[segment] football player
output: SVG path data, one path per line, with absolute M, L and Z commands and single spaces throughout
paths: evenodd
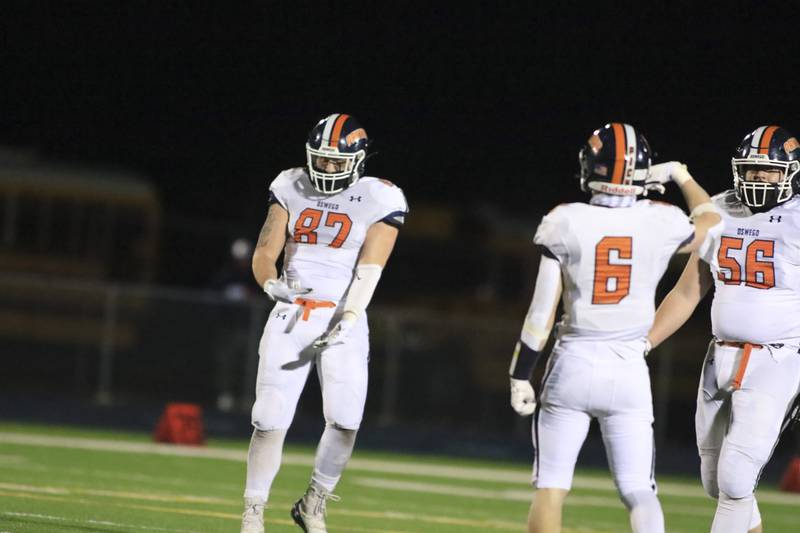
M 712 198 L 724 218 L 724 230 L 707 249 L 691 256 L 678 282 L 659 307 L 649 337 L 653 346 L 657 346 L 685 322 L 713 284 L 715 288 L 711 313 L 713 337 L 706 353 L 697 396 L 696 432 L 703 485 L 707 493 L 718 501 L 711 531 L 730 533 L 761 530 L 761 520 L 754 494 L 760 474 L 787 423 L 788 413 L 800 386 L 800 200 L 800 144 L 787 130 L 776 126 L 761 126 L 745 137 L 732 160 L 734 187 Z
M 581 187 L 592 195 L 587 203 L 561 204 L 543 218 L 533 239 L 542 252 L 533 298 L 510 367 L 511 406 L 521 415 L 535 414 L 532 429 L 535 453 L 533 478 L 536 488 L 527 526 L 531 533 L 549 533 L 561 531 L 563 501 L 571 487 L 577 457 L 593 417 L 598 419 L 615 485 L 630 515 L 631 528 L 637 533 L 663 533 L 664 521 L 654 479 L 653 411 L 648 368 L 645 361 L 646 337 L 655 313 L 655 289 L 673 254 L 694 252 L 705 242 L 709 229 L 720 222 L 705 191 L 696 183 L 684 165 L 674 162 L 651 166 L 651 152 L 646 139 L 629 124 L 611 123 L 595 131 L 579 153 Z M 556 342 L 548 362 L 538 405 L 530 381 L 533 369 L 548 339 L 563 291 L 563 309 Z M 670 179 L 679 185 L 692 216 L 688 218 L 680 208 L 668 204 L 637 199 L 651 189 L 661 189 Z
M 369 141 L 363 126 L 348 114 L 333 114 L 321 120 L 311 131 L 306 145 L 307 167 L 283 170 L 270 185 L 269 211 L 253 255 L 253 275 L 275 303 L 260 340 L 255 402 L 252 409 L 253 432 L 248 455 L 242 533 L 263 533 L 263 511 L 273 481 L 279 469 L 284 439 L 295 413 L 297 402 L 311 369 L 315 367 L 321 384 L 325 428 L 318 446 L 309 488 L 291 510 L 292 519 L 307 533 L 325 533 L 326 500 L 337 500 L 333 492 L 352 452 L 364 409 L 368 376 L 368 328 L 366 310 L 408 211 L 403 191 L 388 181 L 363 175 Z M 283 252 L 283 272 L 279 275 L 276 263 Z

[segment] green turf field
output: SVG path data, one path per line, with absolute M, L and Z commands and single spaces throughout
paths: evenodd
M 214 441 L 201 449 L 152 444 L 148 435 L 7 424 L 0 424 L 0 533 L 135 532 L 238 532 L 247 442 L 241 441 Z M 328 526 L 331 532 L 438 532 L 523 531 L 532 489 L 528 488 L 529 465 L 375 453 L 357 450 L 337 491 L 343 501 L 329 504 Z M 565 532 L 628 532 L 627 516 L 605 472 L 580 471 L 565 510 Z M 662 477 L 658 480 L 669 532 L 708 532 L 714 504 L 705 497 L 697 480 Z M 288 512 L 293 501 L 303 493 L 309 476 L 313 449 L 287 446 L 284 464 L 275 484 L 266 516 L 267 532 L 296 532 Z M 765 528 L 769 533 L 796 532 L 800 495 L 779 492 L 764 486 L 758 492 Z

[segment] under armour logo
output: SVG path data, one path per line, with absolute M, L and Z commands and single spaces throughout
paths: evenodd
M 360 196 L 350 196 L 350 199 L 349 199 L 351 202 L 356 201 L 361 202 L 362 197 Z
M 780 223 L 781 221 L 781 217 L 783 216 L 779 215 L 775 216 L 776 215 L 770 215 L 769 222 L 776 222 Z
M 286 313 L 282 314 L 280 313 L 276 313 L 276 318 L 279 318 L 286 321 L 287 315 Z

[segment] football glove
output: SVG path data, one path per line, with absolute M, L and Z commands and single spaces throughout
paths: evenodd
M 311 289 L 302 288 L 297 285 L 290 286 L 284 280 L 270 279 L 265 282 L 263 288 L 268 297 L 274 301 L 288 303 L 294 303 L 297 298 L 305 295 L 311 292 L 313 290 Z
M 352 328 L 355 324 L 358 316 L 351 312 L 345 312 L 341 319 L 327 332 L 312 343 L 315 348 L 323 348 L 342 342 Z
M 531 415 L 534 411 L 536 406 L 536 400 L 535 393 L 531 384 L 528 380 L 522 380 L 510 378 L 511 405 L 516 412 L 520 415 L 525 416 Z
M 670 162 L 662 163 L 651 166 L 649 175 L 645 183 L 646 190 L 654 190 L 662 194 L 665 190 L 664 185 L 670 181 L 673 181 L 680 186 L 684 185 L 688 181 L 693 179 L 685 164 L 675 161 Z

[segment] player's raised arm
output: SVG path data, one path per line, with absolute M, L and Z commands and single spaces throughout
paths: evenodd
M 692 254 L 679 280 L 657 309 L 654 324 L 647 335 L 652 347 L 656 347 L 670 336 L 686 322 L 698 304 L 708 291 L 713 282 L 708 266 L 701 261 L 697 254 Z
M 547 342 L 555 320 L 555 315 L 562 290 L 562 282 L 559 262 L 554 258 L 542 255 L 540 262 L 533 298 L 524 322 L 521 334 L 514 351 L 509 371 L 510 377 L 511 405 L 521 416 L 532 414 L 536 404 L 535 394 L 530 382 L 536 364 Z
M 681 163 L 675 161 L 651 166 L 651 176 L 647 183 L 652 184 L 656 183 L 661 184 L 671 180 L 679 186 L 686 202 L 695 230 L 693 239 L 679 248 L 676 253 L 683 254 L 692 253 L 698 250 L 706 240 L 709 230 L 718 232 L 722 231 L 721 219 L 708 194 L 694 179 L 686 167 Z

